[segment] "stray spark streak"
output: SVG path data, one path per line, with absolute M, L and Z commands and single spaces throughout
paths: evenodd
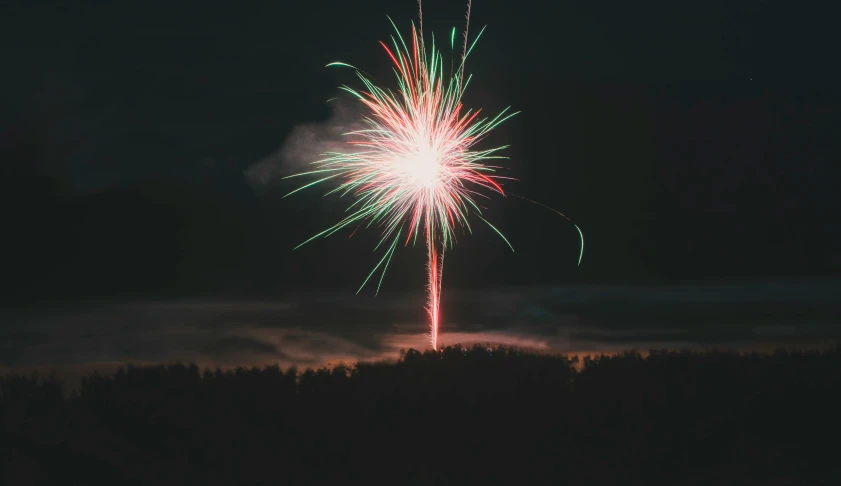
M 480 110 L 465 109 L 461 100 L 471 77 L 464 78 L 465 61 L 484 30 L 468 45 L 467 28 L 464 34 L 464 47 L 454 71 L 452 62 L 446 66 L 433 38 L 429 50 L 423 40 L 422 11 L 419 29 L 412 23 L 411 38 L 407 44 L 394 23 L 395 36 L 391 36 L 391 45 L 379 42 L 392 62 L 398 87 L 396 91 L 379 86 L 360 70 L 346 63 L 332 63 L 327 65 L 353 68 L 365 89 L 340 87 L 364 104 L 366 114 L 361 117 L 366 128 L 348 133 L 351 151 L 326 153 L 323 159 L 313 162 L 316 169 L 288 177 L 315 175 L 318 179 L 291 192 L 287 196 L 311 186 L 332 180 L 339 181 L 339 185 L 326 194 L 352 195 L 354 199 L 345 218 L 296 247 L 351 226 L 378 227 L 382 232 L 375 251 L 383 245 L 384 254 L 357 292 L 361 291 L 380 268 L 378 292 L 398 243 L 416 243 L 419 232 L 423 233 L 428 253 L 428 282 L 430 326 L 430 343 L 433 349 L 438 349 L 438 341 L 441 281 L 445 249 L 452 248 L 456 226 L 472 231 L 467 217 L 472 211 L 513 249 L 502 233 L 483 217 L 474 197 L 488 197 L 483 190 L 506 195 L 497 180 L 507 178 L 494 174 L 500 167 L 485 164 L 490 160 L 507 158 L 498 154 L 505 146 L 481 150 L 476 147 L 493 129 L 516 113 L 509 113 L 507 108 L 494 117 L 479 118 Z M 450 40 L 453 49 L 455 34 L 454 30 Z M 468 1 L 468 25 L 470 6 Z
M 511 192 L 507 193 L 509 194 L 523 200 L 534 204 L 540 206 L 553 212 L 561 216 L 574 226 L 578 232 L 580 237 L 580 251 L 578 261 L 578 266 L 580 266 L 583 257 L 584 243 L 584 238 L 583 233 L 579 227 L 568 217 L 563 213 L 557 210 L 539 202 L 532 200 Z

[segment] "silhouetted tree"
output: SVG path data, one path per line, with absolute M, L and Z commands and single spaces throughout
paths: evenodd
M 9 375 L 0 379 L 0 484 L 87 484 L 106 481 L 110 484 L 324 484 L 328 483 L 405 484 L 485 483 L 558 484 L 586 482 L 604 484 L 836 484 L 841 477 L 836 445 L 841 428 L 837 414 L 841 406 L 841 345 L 826 351 L 777 351 L 772 354 L 651 350 L 645 358 L 636 351 L 578 358 L 530 354 L 511 348 L 457 345 L 437 351 L 407 350 L 400 360 L 285 372 L 278 367 L 200 370 L 195 365 L 128 367 L 110 376 L 95 374 L 83 378 L 78 393 L 68 395 L 57 377 Z

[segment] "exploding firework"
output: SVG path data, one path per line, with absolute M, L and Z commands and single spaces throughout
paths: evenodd
M 419 29 L 412 23 L 411 38 L 407 44 L 394 23 L 395 36 L 391 37 L 391 45 L 379 42 L 391 60 L 397 79 L 397 89 L 393 90 L 380 86 L 362 71 L 346 63 L 332 63 L 327 66 L 343 66 L 353 69 L 365 88 L 359 90 L 346 86 L 340 87 L 364 104 L 366 114 L 361 117 L 366 128 L 348 133 L 348 152 L 325 154 L 323 159 L 313 162 L 315 169 L 288 177 L 316 176 L 316 180 L 288 194 L 331 180 L 340 181 L 328 194 L 353 195 L 353 200 L 344 219 L 301 244 L 297 248 L 317 238 L 328 236 L 348 227 L 379 227 L 383 233 L 375 249 L 384 247 L 384 254 L 357 292 L 380 270 L 378 292 L 397 245 L 416 244 L 419 234 L 423 233 L 428 253 L 428 310 L 430 318 L 430 343 L 433 349 L 438 349 L 441 280 L 445 251 L 455 243 L 455 231 L 461 227 L 472 233 L 468 216 L 472 214 L 490 227 L 513 249 L 501 232 L 482 216 L 476 197 L 487 197 L 487 192 L 505 194 L 498 180 L 507 178 L 495 174 L 500 167 L 487 164 L 492 160 L 505 158 L 498 153 L 507 146 L 479 150 L 477 146 L 495 127 L 517 113 L 509 113 L 507 108 L 494 117 L 480 118 L 480 110 L 474 111 L 463 107 L 462 98 L 471 76 L 465 77 L 465 62 L 484 29 L 468 44 L 470 5 L 469 1 L 462 53 L 455 55 L 455 28 L 450 37 L 450 48 L 453 52 L 453 62 L 446 64 L 432 37 L 431 47 L 423 39 L 422 8 L 419 13 Z

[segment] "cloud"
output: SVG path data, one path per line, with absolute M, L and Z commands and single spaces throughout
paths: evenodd
M 278 358 L 285 358 L 284 354 L 279 352 L 277 346 L 271 343 L 251 337 L 241 336 L 225 336 L 213 339 L 206 343 L 200 348 L 202 353 L 216 359 L 225 359 L 245 355 L 251 356 L 268 355 Z
M 679 329 L 649 330 L 641 330 L 630 331 L 610 331 L 606 330 L 588 331 L 574 331 L 569 334 L 569 340 L 575 343 L 612 343 L 623 344 L 644 343 L 659 344 L 673 342 L 680 338 L 684 337 L 689 333 L 685 330 Z
M 349 292 L 291 295 L 275 300 L 199 300 L 116 303 L 63 310 L 35 310 L 27 312 L 0 312 L 0 369 L 54 366 L 65 369 L 101 364 L 195 362 L 202 366 L 270 365 L 306 367 L 331 363 L 398 358 L 400 349 L 428 347 L 427 324 L 422 309 L 426 300 L 422 292 L 381 294 L 377 299 L 355 296 Z M 451 291 L 447 296 L 441 339 L 445 345 L 502 344 L 540 351 L 576 353 L 658 348 L 719 346 L 740 348 L 808 342 L 834 342 L 841 334 L 837 318 L 841 313 L 836 297 L 840 282 L 816 282 L 803 289 L 801 302 L 776 303 L 777 287 L 764 285 L 738 290 L 710 285 L 704 288 L 637 288 L 617 286 L 566 288 L 551 287 L 478 292 Z M 815 301 L 814 295 L 824 295 L 823 300 Z
M 332 113 L 328 121 L 298 125 L 292 130 L 279 150 L 267 157 L 251 165 L 245 172 L 246 179 L 255 187 L 264 186 L 282 177 L 306 170 L 312 162 L 322 159 L 326 152 L 341 152 L 349 150 L 346 133 L 364 128 L 360 118 L 359 104 L 350 99 L 339 98 L 331 102 Z

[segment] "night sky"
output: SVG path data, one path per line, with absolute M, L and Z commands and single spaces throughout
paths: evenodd
M 229 349 L 258 351 L 265 359 L 287 358 L 292 342 L 249 331 L 248 338 L 229 330 L 274 328 L 248 308 L 234 317 L 212 306 L 255 300 L 295 311 L 295 326 L 350 343 L 331 355 L 375 357 L 390 347 L 371 333 L 386 335 L 394 326 L 409 326 L 406 336 L 423 333 L 423 248 L 399 249 L 379 296 L 352 296 L 379 257 L 371 253 L 377 234 L 337 235 L 292 252 L 294 246 L 334 222 L 347 205 L 317 189 L 280 198 L 296 185 L 280 179 L 304 164 L 296 149 L 333 142 L 346 105 L 324 102 L 340 93 L 337 86 L 356 82 L 350 70 L 325 69 L 327 62 L 347 61 L 390 83 L 389 61 L 376 42 L 390 34 L 389 14 L 402 30 L 418 13 L 414 2 L 6 2 L 0 7 L 0 160 L 2 160 L 3 306 L 9 310 L 1 326 L 5 365 L 35 365 L 36 346 L 51 346 L 58 328 L 80 342 L 98 341 L 66 351 L 74 360 L 209 358 Z M 558 328 L 576 329 L 565 333 L 564 350 L 574 341 L 570 336 L 589 336 L 586 346 L 605 347 L 594 328 L 647 330 L 655 342 L 687 342 L 669 333 L 694 332 L 691 342 L 741 342 L 751 340 L 723 324 L 729 318 L 750 323 L 739 329 L 756 337 L 756 321 L 783 330 L 807 320 L 812 331 L 798 334 L 819 341 L 837 335 L 840 312 L 834 297 L 841 276 L 841 215 L 837 186 L 841 179 L 841 96 L 834 14 L 759 1 L 702 2 L 474 2 L 471 28 L 489 25 L 471 57 L 467 72 L 474 73 L 465 103 L 495 113 L 509 105 L 522 112 L 497 130 L 490 145 L 510 144 L 506 190 L 543 202 L 572 217 L 586 236 L 583 263 L 577 268 L 578 232 L 558 215 L 518 199 L 495 197 L 486 214 L 509 237 L 515 254 L 488 227 L 460 237 L 444 271 L 444 331 L 540 329 L 528 335 L 537 347 L 557 344 Z M 191 344 L 173 344 L 169 324 L 143 350 L 115 348 L 96 330 L 103 320 L 190 325 Z M 464 1 L 424 1 L 424 29 L 445 38 L 453 26 L 463 28 Z M 166 302 L 168 316 L 85 307 L 100 302 Z M 708 318 L 721 324 L 712 330 L 685 317 L 700 313 L 685 302 L 717 302 Z M 201 326 L 173 317 L 186 301 L 202 308 Z M 515 302 L 480 319 L 471 311 L 490 301 Z M 646 311 L 631 320 L 618 301 Z M 206 323 L 225 321 L 224 332 L 200 334 L 195 329 L 219 329 Z M 307 344 L 316 363 L 320 344 Z M 574 326 L 560 316 L 578 315 Z

